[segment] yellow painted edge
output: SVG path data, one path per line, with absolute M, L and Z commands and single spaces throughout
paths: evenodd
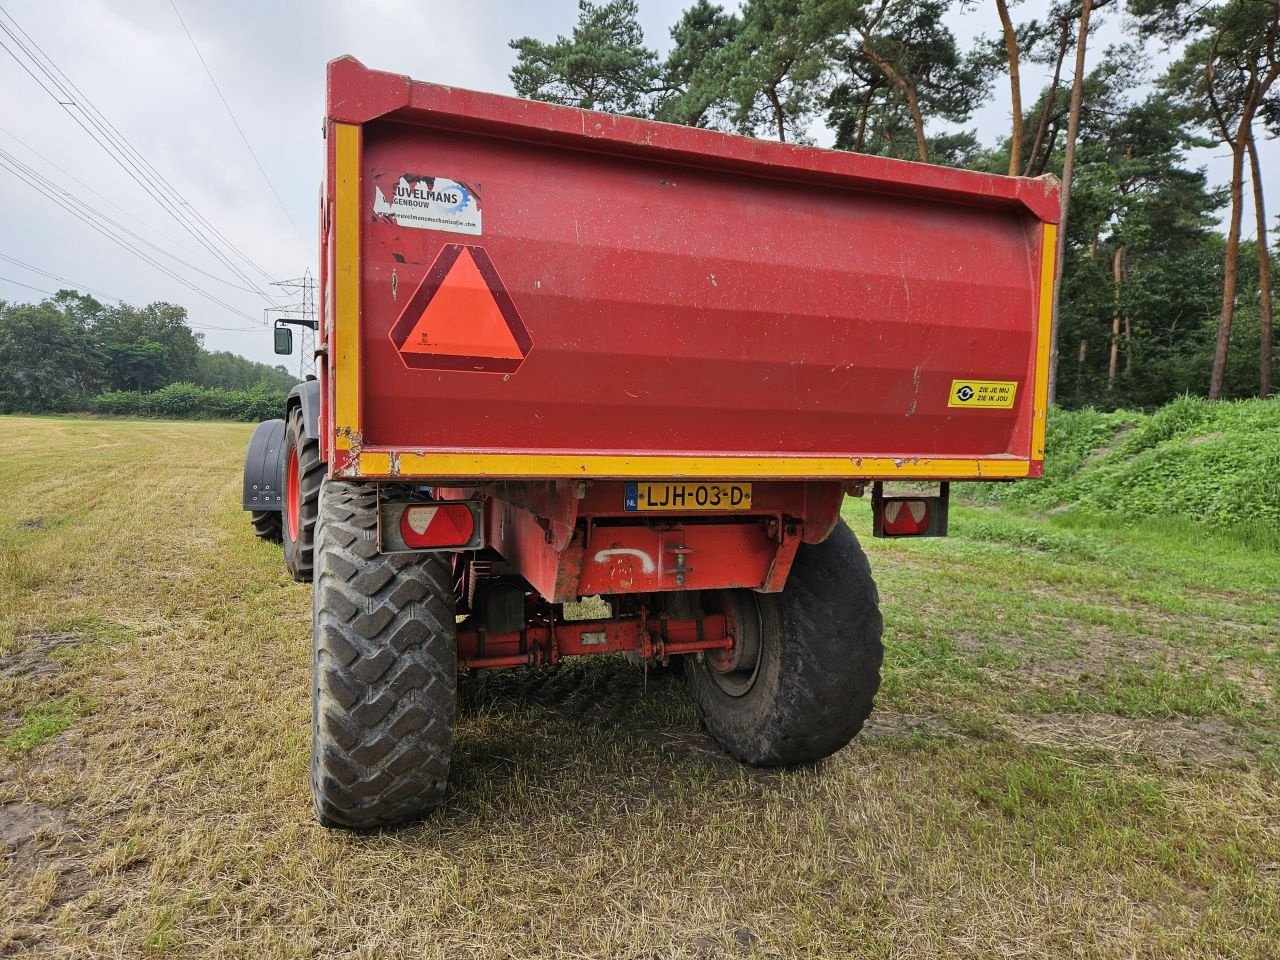
M 388 476 L 391 471 L 391 455 L 385 451 L 363 451 L 359 458 L 359 469 L 363 475 L 380 476 Z
M 1031 460 L 1043 460 L 1045 456 L 1045 442 L 1048 408 L 1048 387 L 1051 341 L 1052 306 L 1056 267 L 1057 225 L 1046 223 L 1043 227 L 1039 306 L 1037 326 L 1037 347 L 1035 368 Z
M 1002 479 L 1028 476 L 1029 461 L 1016 459 L 808 458 L 639 456 L 422 453 L 363 450 L 341 474 L 345 477 L 409 477 L 424 478 L 531 477 L 668 478 L 691 477 L 726 478 L 873 478 L 877 477 Z
M 353 436 L 359 436 L 360 426 L 359 363 L 360 217 L 359 213 L 360 179 L 359 161 L 361 132 L 358 125 L 335 123 L 333 129 L 335 157 L 334 224 L 335 246 L 333 343 L 334 347 L 333 368 L 335 372 L 334 393 L 334 443 L 337 450 L 351 450 Z

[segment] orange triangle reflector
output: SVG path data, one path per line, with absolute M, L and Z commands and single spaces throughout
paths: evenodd
M 525 327 L 483 247 L 449 244 L 442 250 L 391 331 L 391 339 L 406 366 L 419 369 L 473 370 L 491 372 L 514 372 L 533 345 Z

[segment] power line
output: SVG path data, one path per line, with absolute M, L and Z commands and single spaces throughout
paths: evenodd
M 18 168 L 18 174 L 48 197 L 50 192 L 73 203 L 79 208 L 148 247 L 178 263 L 208 278 L 236 289 L 251 293 L 257 292 L 252 288 L 243 286 L 204 270 L 143 237 L 99 211 L 87 202 L 75 196 L 72 192 L 21 161 L 6 151 L 0 148 L 0 159 Z
M 214 247 L 206 237 L 181 215 L 182 211 L 160 191 L 155 190 L 153 185 L 145 182 L 146 173 L 113 141 L 109 144 L 77 115 L 71 111 L 71 107 L 78 107 L 87 119 L 104 135 L 108 136 L 102 125 L 59 84 L 61 95 L 50 88 L 0 39 L 0 44 L 56 103 L 63 107 L 77 124 L 146 192 L 225 267 L 244 282 L 252 285 L 253 281 L 228 258 L 226 254 Z M 0 29 L 57 85 L 57 80 L 29 51 L 5 24 L 0 23 Z M 265 297 L 270 296 L 255 285 L 254 291 Z M 11 16 L 0 9 L 11 20 Z
M 58 205 L 142 260 L 196 293 L 227 310 L 255 323 L 255 318 L 202 289 L 132 245 L 110 229 L 101 225 L 54 192 L 40 185 L 37 179 L 30 178 L 19 169 L 9 165 L 11 161 L 0 151 L 0 166 L 13 173 Z
M 121 298 L 116 296 L 58 275 L 0 252 L 1 259 L 48 278 L 69 284 L 77 290 L 84 290 L 101 295 L 106 298 L 121 303 L 126 302 Z
M 204 270 L 146 239 L 98 210 L 65 188 L 44 176 L 6 151 L 0 148 L 0 165 L 16 175 L 47 197 L 65 207 L 68 202 L 78 209 L 72 212 L 84 219 L 80 214 L 84 213 L 109 225 L 113 230 L 124 234 L 195 272 L 215 281 L 252 294 L 254 289 L 242 286 Z
M 2 40 L 0 44 L 71 117 L 132 179 L 229 271 L 254 288 L 259 295 L 269 296 L 260 288 L 198 229 L 188 220 L 183 217 L 184 211 L 174 203 L 164 191 L 156 189 L 156 181 L 162 179 L 156 174 L 148 174 L 124 149 L 134 149 L 116 130 L 117 141 L 106 128 L 114 129 L 86 99 L 82 105 L 12 32 L 6 25 L 0 22 L 0 28 L 58 88 L 56 92 L 30 70 Z M 170 191 L 178 196 L 184 206 L 191 206 L 165 181 Z M 95 127 L 97 132 L 84 123 L 86 118 Z M 79 114 L 72 111 L 72 107 L 79 109 Z M 50 63 L 56 71 L 57 67 L 50 59 Z
M 311 252 L 311 248 L 293 219 L 244 132 L 219 86 L 183 18 L 174 0 L 170 0 L 171 6 L 189 41 L 236 130 L 280 208 L 309 256 Z
M 55 291 L 50 291 L 21 282 L 8 277 L 0 276 L 0 280 L 21 287 L 50 296 L 56 296 Z
M 62 174 L 120 213 L 175 247 L 195 256 L 204 258 L 208 262 L 208 254 L 194 249 L 151 225 L 127 209 L 96 190 L 89 184 L 78 178 L 8 130 L 0 126 L 0 134 L 5 135 L 48 166 Z
M 111 123 L 17 22 L 9 13 L 0 8 L 0 14 L 10 21 L 17 32 L 0 21 L 0 28 L 45 78 L 38 76 L 24 60 L 0 39 L 0 45 L 75 122 L 146 192 L 181 226 L 225 267 L 267 300 L 273 296 L 259 286 L 235 264 L 233 257 L 238 258 L 269 281 L 270 275 L 216 229 Z M 220 245 L 216 245 L 210 238 L 216 238 Z

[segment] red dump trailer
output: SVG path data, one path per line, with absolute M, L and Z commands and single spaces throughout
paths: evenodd
M 284 418 L 259 425 L 246 458 L 244 502 L 261 536 L 283 539 L 289 572 L 314 583 L 313 796 L 322 823 L 363 829 L 415 818 L 441 803 L 449 771 L 458 670 L 552 665 L 571 655 L 624 652 L 649 663 L 681 662 L 709 734 L 737 759 L 762 766 L 813 762 L 843 747 L 863 726 L 879 683 L 882 622 L 867 560 L 839 513 L 845 497 L 871 492 L 877 536 L 943 535 L 950 482 L 1038 477 L 1042 472 L 1058 189 L 1054 180 L 1010 178 L 765 141 L 416 82 L 342 58 L 329 64 L 317 371 L 291 395 Z M 573 620 L 563 606 L 588 595 L 604 598 L 609 617 Z M 883 496 L 884 481 L 938 484 L 927 496 Z M 280 329 L 276 349 L 290 350 L 290 331 Z

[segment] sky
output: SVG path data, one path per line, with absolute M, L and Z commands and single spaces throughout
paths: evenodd
M 316 272 L 316 215 L 323 157 L 324 74 L 326 61 L 347 53 L 375 68 L 434 82 L 510 94 L 511 38 L 529 34 L 547 40 L 573 29 L 577 0 L 472 0 L 468 4 L 394 0 L 2 0 L 0 23 L 13 29 L 14 21 L 147 162 L 165 183 L 148 173 L 133 181 L 77 123 L 75 114 L 38 85 L 10 55 L 0 50 L 0 151 L 46 180 L 65 206 L 59 206 L 0 164 L 0 299 L 28 300 L 69 285 L 135 304 L 164 300 L 184 305 L 208 347 L 275 364 L 262 290 L 286 304 L 292 297 L 269 283 Z M 65 208 L 88 204 L 155 246 L 129 242 L 209 295 L 209 299 L 97 233 Z M 649 45 L 663 52 L 671 45 L 668 32 L 688 0 L 640 0 L 640 19 Z M 997 83 L 993 98 L 970 123 L 991 144 L 1008 131 L 1008 83 Z M 962 43 L 999 30 L 994 4 L 981 3 L 950 23 Z M 202 245 L 215 229 L 243 256 L 235 276 Z M 1230 173 L 1225 149 L 1199 151 L 1192 160 L 1208 167 L 1211 181 L 1224 182 Z M 1119 34 L 1113 13 L 1092 47 L 1091 65 Z M 1023 100 L 1032 101 L 1048 77 L 1031 64 L 1025 70 Z M 1019 18 L 1037 16 L 1049 0 L 1026 0 L 1014 9 Z M 1274 141 L 1265 145 L 1264 170 L 1280 170 L 1280 151 Z M 192 234 L 167 211 L 204 221 Z M 1149 51 L 1153 70 L 1166 58 Z M 0 31 L 0 41 L 13 48 L 12 38 Z

